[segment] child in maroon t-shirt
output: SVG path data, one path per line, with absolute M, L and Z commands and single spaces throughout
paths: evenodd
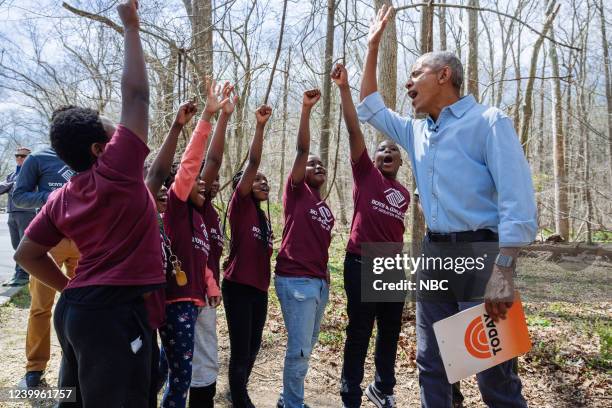
M 309 154 L 310 144 L 310 112 L 320 97 L 320 91 L 317 89 L 304 92 L 300 125 L 297 140 L 297 152 L 291 173 L 286 184 L 283 197 L 284 213 L 284 225 L 282 242 L 276 264 L 275 288 L 280 302 L 288 335 L 284 366 L 283 389 L 277 407 L 302 407 L 304 403 L 304 381 L 308 368 L 310 354 L 317 340 L 321 321 L 329 296 L 327 260 L 334 219 L 332 212 L 320 195 L 320 188 L 326 180 L 326 170 L 318 156 Z
M 270 280 L 270 259 L 272 252 L 272 233 L 270 223 L 264 212 L 260 207 L 260 202 L 268 200 L 269 190 L 267 179 L 258 169 L 261 159 L 265 124 L 271 115 L 272 109 L 264 104 L 256 110 L 257 123 L 256 130 L 250 149 L 248 163 L 244 171 L 234 176 L 233 183 L 234 192 L 229 204 L 228 211 L 231 232 L 230 252 L 224 272 L 224 279 L 222 285 L 223 300 L 227 319 L 230 341 L 229 383 L 233 407 L 249 408 L 254 406 L 248 395 L 247 388 L 248 379 L 261 345 L 262 334 L 267 315 L 268 291 Z
M 171 276 L 173 271 L 171 260 L 172 253 L 169 240 L 163 228 L 163 222 L 160 216 L 167 210 L 168 190 L 164 183 L 168 180 L 172 170 L 173 160 L 178 142 L 178 138 L 183 128 L 197 112 L 197 107 L 194 101 L 188 101 L 181 104 L 171 127 L 162 145 L 153 162 L 146 172 L 145 183 L 147 187 L 156 200 L 156 206 L 158 214 L 158 221 L 162 245 L 163 264 L 166 277 Z M 145 300 L 149 318 L 149 323 L 153 331 L 151 369 L 151 382 L 149 400 L 149 408 L 158 408 L 157 396 L 161 387 L 167 376 L 167 368 L 165 370 L 160 369 L 160 351 L 157 341 L 157 330 L 165 324 L 166 314 L 165 315 L 166 288 L 164 287 L 151 293 Z M 167 362 L 163 360 L 161 367 L 167 367 Z
M 77 107 L 65 108 L 52 119 L 50 134 L 52 147 L 63 161 L 78 173 L 66 185 L 54 192 L 28 228 L 15 256 L 19 264 L 40 281 L 62 293 L 55 310 L 54 324 L 62 350 L 59 384 L 61 388 L 75 387 L 78 406 L 124 406 L 143 407 L 148 403 L 150 375 L 151 334 L 143 297 L 164 284 L 160 238 L 157 225 L 155 203 L 144 182 L 142 171 L 147 154 L 149 91 L 145 61 L 139 35 L 138 1 L 131 0 L 118 5 L 118 11 L 124 27 L 124 44 L 125 50 L 121 92 L 121 123 L 116 128 L 94 110 Z M 65 237 L 73 240 L 82 255 L 73 279 L 67 280 L 46 252 Z
M 216 91 L 214 81 L 210 86 L 205 108 L 182 158 L 173 183 L 169 188 L 167 209 L 163 216 L 164 230 L 170 241 L 172 253 L 173 273 L 168 279 L 166 291 L 166 323 L 159 331 L 168 365 L 168 379 L 162 402 L 163 407 L 185 407 L 192 376 L 192 361 L 194 350 L 194 329 L 200 308 L 208 304 L 214 308 L 220 304 L 219 290 L 211 270 L 206 266 L 210 247 L 208 234 L 200 209 L 204 204 L 204 187 L 211 184 L 217 176 L 223 153 L 225 131 L 233 106 L 230 101 L 230 95 L 234 88 L 227 83 Z M 210 120 L 217 111 L 222 111 L 210 146 L 201 181 L 198 178 L 208 135 L 211 129 Z
M 200 309 L 195 326 L 194 341 L 194 351 L 192 363 L 192 376 L 189 394 L 189 407 L 214 407 L 214 398 L 216 394 L 216 386 L 219 365 L 218 358 L 217 315 L 217 308 L 206 305 Z M 206 199 L 203 207 L 199 208 L 208 234 L 210 249 L 206 267 L 210 270 L 218 286 L 220 281 L 220 262 L 224 245 L 224 238 L 219 215 L 212 202 L 220 189 L 219 175 L 209 188 L 206 188 Z
M 394 406 L 393 389 L 396 381 L 394 369 L 403 308 L 403 302 L 361 302 L 362 243 L 386 243 L 396 244 L 398 254 L 401 250 L 404 230 L 404 216 L 408 208 L 410 198 L 408 190 L 395 179 L 402 162 L 400 150 L 394 142 L 386 140 L 379 144 L 372 161 L 368 155 L 348 83 L 348 74 L 343 65 L 338 63 L 330 75 L 340 90 L 344 119 L 348 131 L 354 183 L 353 197 L 354 211 L 344 268 L 344 280 L 348 303 L 347 312 L 349 320 L 344 351 L 341 394 L 344 406 L 351 408 L 360 406 L 362 393 L 361 387 L 364 371 L 364 363 L 375 319 L 377 323 L 377 335 L 375 353 L 376 380 L 366 388 L 366 396 L 378 406 Z

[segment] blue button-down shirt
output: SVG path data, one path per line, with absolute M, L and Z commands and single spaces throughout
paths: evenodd
M 510 119 L 499 109 L 478 104 L 470 94 L 442 110 L 436 123 L 429 117 L 422 119 L 401 116 L 386 107 L 380 94 L 375 92 L 364 99 L 357 109 L 360 121 L 370 124 L 406 149 L 411 160 L 421 203 L 428 228 L 434 232 L 446 233 L 482 229 L 491 229 L 499 234 L 501 246 L 522 246 L 534 241 L 537 232 L 536 207 L 530 169 Z

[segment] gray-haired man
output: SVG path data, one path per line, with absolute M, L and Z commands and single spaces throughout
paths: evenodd
M 514 298 L 513 272 L 520 247 L 533 241 L 537 230 L 535 201 L 530 171 L 510 119 L 498 109 L 479 105 L 472 95 L 460 97 L 464 71 L 460 61 L 453 53 L 443 52 L 428 53 L 418 58 L 413 67 L 406 87 L 416 114 L 426 114 L 426 119 L 404 118 L 387 108 L 377 90 L 376 69 L 379 42 L 392 10 L 383 7 L 370 28 L 358 113 L 361 121 L 368 123 L 394 140 L 407 150 L 413 169 L 428 230 L 423 246 L 424 257 L 443 257 L 450 255 L 448 243 L 464 243 L 472 249 L 472 256 L 486 246 L 499 246 L 499 253 L 484 280 L 474 287 L 465 286 L 470 292 L 468 297 L 457 297 L 458 290 L 443 296 L 443 300 L 417 301 L 417 358 L 422 406 L 432 408 L 450 408 L 452 403 L 451 388 L 446 376 L 433 330 L 433 323 L 484 301 L 487 312 L 494 320 L 503 319 Z M 484 402 L 490 407 L 527 407 L 521 392 L 521 381 L 512 369 L 512 362 L 508 361 L 477 374 L 478 383 Z M 418 273 L 419 279 L 428 279 L 444 271 L 422 268 Z

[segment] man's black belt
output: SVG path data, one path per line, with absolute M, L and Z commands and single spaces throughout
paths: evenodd
M 480 229 L 473 231 L 466 231 L 447 233 L 437 233 L 428 230 L 426 236 L 430 242 L 497 242 L 499 239 L 498 234 L 488 229 Z

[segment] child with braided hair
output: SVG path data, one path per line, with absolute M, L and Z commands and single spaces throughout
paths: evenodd
M 233 407 L 238 408 L 250 408 L 255 406 L 248 396 L 247 388 L 248 380 L 261 344 L 262 334 L 267 315 L 268 291 L 270 280 L 270 259 L 272 252 L 272 234 L 269 218 L 260 207 L 262 201 L 268 201 L 269 189 L 267 178 L 258 171 L 261 159 L 265 126 L 273 111 L 269 106 L 263 105 L 256 110 L 257 123 L 255 135 L 251 144 L 247 166 L 244 171 L 233 176 L 232 185 L 234 191 L 228 207 L 228 216 L 231 230 L 230 253 L 226 265 L 222 287 L 223 298 L 230 338 L 229 384 Z

